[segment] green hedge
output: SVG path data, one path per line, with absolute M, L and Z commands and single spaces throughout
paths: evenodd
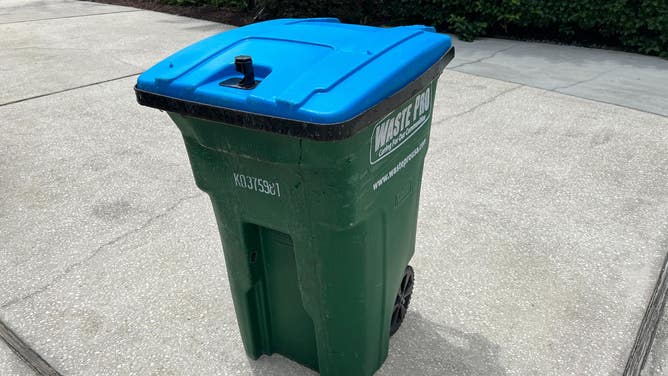
M 244 9 L 248 8 L 249 0 L 160 0 L 164 3 L 173 5 L 188 6 L 194 6 L 209 5 L 217 7 L 222 7 L 240 9 Z
M 548 40 L 592 46 L 607 46 L 654 55 L 668 57 L 668 0 L 460 0 L 371 0 L 365 1 L 343 0 L 326 1 L 322 0 L 255 0 L 256 10 L 263 9 L 263 18 L 331 16 L 348 22 L 389 25 L 415 23 L 435 25 L 439 30 L 453 32 L 464 40 L 472 40 L 478 36 L 504 36 L 521 39 Z M 179 2 L 248 4 L 248 0 L 170 0 Z

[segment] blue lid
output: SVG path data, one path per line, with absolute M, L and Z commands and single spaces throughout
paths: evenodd
M 441 58 L 451 46 L 451 39 L 446 35 L 436 33 L 432 27 L 414 26 L 383 28 L 339 23 L 338 19 L 282 19 L 253 24 L 215 35 L 192 45 L 163 60 L 138 77 L 137 89 L 186 101 L 313 123 L 326 124 L 343 122 L 356 116 L 393 94 L 416 78 Z M 248 54 L 252 59 L 257 85 L 249 90 L 220 84 L 242 76 L 235 68 L 235 57 Z

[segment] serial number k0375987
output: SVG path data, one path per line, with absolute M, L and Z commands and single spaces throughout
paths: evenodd
M 234 182 L 237 187 L 262 193 L 273 196 L 281 197 L 280 186 L 278 182 L 272 182 L 268 180 L 252 176 L 237 173 L 233 173 Z

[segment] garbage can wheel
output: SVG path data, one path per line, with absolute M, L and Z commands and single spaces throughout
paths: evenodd
M 394 335 L 401 325 L 406 316 L 412 293 L 414 282 L 414 270 L 409 264 L 405 270 L 395 301 L 391 322 L 390 335 Z

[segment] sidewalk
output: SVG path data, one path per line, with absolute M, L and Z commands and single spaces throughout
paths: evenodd
M 463 42 L 455 43 L 457 49 L 457 60 L 450 65 L 450 69 L 479 76 L 492 78 L 579 97 L 636 109 L 661 115 L 668 117 L 668 61 L 664 59 L 623 52 L 539 43 L 524 42 L 496 39 L 480 39 L 471 43 Z
M 488 39 L 469 44 L 456 43 L 457 56 L 440 80 L 432 138 L 425 168 L 416 254 L 411 264 L 416 268 L 416 288 L 407 321 L 391 342 L 390 356 L 378 375 L 612 375 L 623 371 L 668 248 L 668 70 L 668 61 L 638 55 L 561 46 Z M 132 88 L 139 73 L 175 50 L 230 27 L 225 25 L 129 8 L 66 0 L 38 1 L 11 0 L 0 3 L 0 81 L 6 85 L 0 96 L 0 266 L 0 318 L 63 375 L 116 374 L 314 375 L 310 371 L 277 355 L 252 362 L 243 354 L 214 217 L 207 196 L 195 187 L 180 133 L 164 113 L 136 105 Z M 665 318 L 645 375 L 667 375 Z M 0 343 L 0 375 L 29 375 L 32 371 Z

